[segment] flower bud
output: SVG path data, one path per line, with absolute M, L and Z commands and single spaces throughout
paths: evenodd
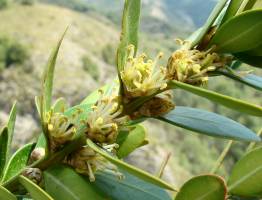
M 45 149 L 43 148 L 35 148 L 31 153 L 29 160 L 29 164 L 35 163 L 34 162 L 39 160 L 43 158 L 44 158 L 45 154 Z
M 23 171 L 22 175 L 26 177 L 35 183 L 38 184 L 41 182 L 42 178 L 42 171 L 38 168 L 27 168 Z

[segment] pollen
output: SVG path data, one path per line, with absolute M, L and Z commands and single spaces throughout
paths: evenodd
M 92 141 L 102 143 L 114 143 L 117 137 L 119 129 L 128 121 L 129 117 L 127 116 L 122 116 L 123 107 L 124 106 L 120 105 L 119 99 L 120 100 L 117 93 L 115 94 L 105 95 L 103 91 L 99 91 L 101 95 L 100 98 L 93 107 L 93 111 L 89 114 L 87 121 L 87 128 L 88 126 L 86 133 L 87 137 L 91 139 Z
M 146 60 L 147 57 L 146 54 L 142 54 L 136 57 L 135 58 L 134 51 L 134 46 L 129 44 L 128 51 L 128 58 L 125 64 L 124 69 L 120 74 L 122 79 L 127 96 L 131 98 L 142 96 L 148 96 L 153 94 L 158 91 L 167 88 L 166 72 L 166 68 L 162 67 L 158 65 L 158 61 L 163 57 L 163 53 L 159 53 L 155 60 L 148 59 Z
M 176 40 L 181 46 L 180 50 L 175 51 L 169 59 L 167 67 L 167 78 L 170 80 L 175 80 L 183 82 L 194 85 L 201 85 L 207 83 L 208 79 L 208 73 L 216 70 L 216 69 L 224 67 L 230 61 L 230 57 L 221 56 L 216 53 L 212 52 L 212 48 L 206 51 L 201 51 L 194 49 L 190 49 L 190 44 L 188 41 Z

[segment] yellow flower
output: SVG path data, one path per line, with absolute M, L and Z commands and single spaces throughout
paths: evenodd
M 47 113 L 47 127 L 50 139 L 51 144 L 51 148 L 53 151 L 60 146 L 68 141 L 69 141 L 72 139 L 76 132 L 76 128 L 75 127 L 67 117 L 61 113 L 53 113 L 52 109 L 51 111 Z
M 135 97 L 144 96 L 148 96 L 154 93 L 167 87 L 166 72 L 166 68 L 157 65 L 158 60 L 164 55 L 161 52 L 154 61 L 150 59 L 146 60 L 146 55 L 142 53 L 139 57 L 134 57 L 134 46 L 129 44 L 128 51 L 128 57 L 124 67 L 124 69 L 121 73 L 121 78 L 124 84 L 124 86 L 127 96 L 131 98 Z
M 206 83 L 208 80 L 208 72 L 214 71 L 218 68 L 224 67 L 228 61 L 229 61 L 227 57 L 222 57 L 215 53 L 210 53 L 211 50 L 205 51 L 201 51 L 194 49 L 190 51 L 190 43 L 186 41 L 177 40 L 182 47 L 179 50 L 175 51 L 169 59 L 167 67 L 167 78 L 171 80 L 176 80 L 194 85 L 200 85 Z
M 118 176 L 121 178 L 122 174 L 118 172 L 118 170 L 116 166 L 112 164 L 108 161 L 102 156 L 86 145 L 76 152 L 70 155 L 65 159 L 65 163 L 75 168 L 75 170 L 79 173 L 89 176 L 89 179 L 91 182 L 95 181 L 95 173 L 98 171 L 104 171 Z M 114 148 L 118 148 L 118 144 L 113 144 L 109 145 L 106 145 L 102 146 L 103 150 L 110 152 L 108 153 L 113 153 Z
M 88 128 L 86 133 L 88 138 L 95 142 L 104 143 L 114 143 L 118 134 L 119 128 L 120 126 L 125 124 L 128 120 L 128 116 L 121 116 L 123 110 L 123 106 L 119 103 L 120 99 L 119 98 L 116 94 L 111 94 L 110 96 L 106 96 L 104 95 L 102 90 L 99 92 L 101 93 L 101 97 L 93 107 L 93 111 L 89 114 L 87 121 Z

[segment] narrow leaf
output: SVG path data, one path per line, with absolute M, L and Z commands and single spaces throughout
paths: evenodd
M 222 25 L 217 31 L 210 43 L 210 45 L 217 45 L 216 51 L 223 53 L 233 53 L 246 51 L 254 48 L 262 44 L 261 36 L 262 34 L 262 10 L 253 10 L 247 11 L 241 14 L 234 17 Z
M 176 191 L 175 190 L 172 186 L 158 178 L 153 176 L 150 174 L 137 168 L 130 165 L 120 160 L 109 155 L 109 154 L 102 150 L 97 147 L 91 140 L 87 139 L 87 145 L 95 151 L 102 155 L 104 157 L 111 162 L 120 168 L 144 180 L 150 183 L 166 189 L 172 190 Z
M 58 98 L 52 107 L 53 111 L 56 112 L 64 113 L 68 106 L 66 100 L 63 98 L 59 98 L 59 100 Z
M 223 24 L 224 23 L 230 19 L 235 16 L 243 1 L 244 0 L 231 0 L 225 15 L 224 16 L 221 23 Z
M 51 107 L 52 95 L 53 84 L 54 74 L 55 67 L 58 54 L 58 53 L 64 37 L 66 33 L 67 29 L 66 30 L 58 42 L 56 46 L 53 50 L 49 58 L 47 66 L 43 75 L 43 103 L 43 111 L 45 112 L 49 111 Z
M 30 194 L 33 199 L 36 200 L 55 200 L 41 188 L 37 185 L 27 178 L 23 176 L 19 176 L 19 181 L 26 189 Z
M 1 182 L 4 172 L 7 160 L 7 156 L 6 152 L 7 154 L 8 142 L 8 129 L 9 128 L 5 127 L 1 130 L 0 137 L 0 182 Z
M 225 200 L 227 195 L 227 191 L 224 180 L 221 177 L 213 175 L 203 175 L 201 176 L 197 176 L 191 179 L 184 184 L 178 193 L 175 199 L 176 200 Z
M 100 172 L 96 174 L 96 180 L 94 183 L 97 187 L 103 191 L 111 198 L 115 200 L 171 200 L 170 196 L 168 195 L 166 191 L 152 184 L 146 182 L 124 171 L 120 171 L 124 175 L 124 179 L 120 179 L 117 177 L 106 173 Z
M 204 134 L 215 137 L 218 137 L 238 140 L 253 141 L 260 141 L 260 138 L 253 132 L 249 129 L 242 125 L 230 119 L 220 115 L 210 112 L 198 109 L 180 106 L 176 106 L 174 110 L 167 114 L 163 116 L 156 118 L 161 120 L 186 129 Z
M 120 39 L 120 43 L 118 47 L 117 54 L 117 64 L 118 72 L 122 71 L 127 57 L 127 46 L 131 44 L 135 46 L 135 51 L 137 50 L 138 42 L 138 34 L 139 24 L 140 12 L 141 0 L 125 0 L 124 11 L 123 10 L 122 23 L 122 30 Z
M 27 165 L 31 152 L 33 149 L 35 145 L 36 144 L 31 143 L 24 146 L 15 152 L 7 165 L 5 173 L 3 178 L 3 182 L 5 182 L 22 172 Z
M 192 47 L 193 47 L 199 43 L 201 41 L 215 21 L 220 13 L 222 11 L 228 0 L 220 0 L 215 7 L 209 17 L 204 25 L 199 32 L 199 33 L 192 42 L 191 48 Z
M 262 117 L 262 107 L 260 106 L 251 104 L 244 101 L 227 96 L 211 91 L 184 83 L 176 81 L 172 81 L 171 83 L 170 81 L 170 87 L 173 88 L 179 88 L 185 90 L 194 94 L 205 98 L 211 101 L 215 102 L 231 109 L 251 115 L 258 116 Z
M 227 77 L 240 82 L 244 84 L 254 88 L 258 90 L 262 91 L 262 78 L 258 76 L 251 74 L 249 74 L 242 76 L 238 74 L 237 73 L 237 72 L 232 73 L 224 70 L 218 72 L 222 74 L 222 75 L 227 76 Z
M 119 158 L 123 158 L 130 154 L 132 152 L 137 148 L 141 146 L 145 140 L 146 135 L 146 131 L 144 127 L 142 125 L 138 125 L 134 127 L 133 128 L 131 131 L 124 131 L 119 133 L 118 139 L 119 149 L 118 147 L 117 155 Z M 119 138 L 120 137 L 124 138 L 123 139 Z
M 72 168 L 61 165 L 57 165 L 49 169 L 44 172 L 45 185 L 46 191 L 56 199 L 71 200 L 102 200 L 106 199 L 104 195 L 88 180 L 88 178 L 82 176 L 75 172 Z
M 261 155 L 262 153 L 262 148 L 260 147 L 248 153 L 236 163 L 233 169 L 228 181 L 229 189 L 230 193 L 241 196 L 246 197 L 258 196 L 262 196 L 262 159 Z
M 82 104 L 95 104 L 97 101 L 101 96 L 101 92 L 103 92 L 104 95 L 109 96 L 111 95 L 114 90 L 118 91 L 119 89 L 119 82 L 118 80 L 114 80 L 112 83 L 104 85 L 104 86 L 94 91 L 85 98 L 81 103 Z
M 9 160 L 10 156 L 11 145 L 14 133 L 15 124 L 17 111 L 17 106 L 16 101 L 13 105 L 11 110 L 10 113 L 7 125 L 8 129 L 8 144 L 6 156 L 7 156 L 7 160 Z
M 0 195 L 1 199 L 6 200 L 17 200 L 16 196 L 14 195 L 5 188 L 0 185 Z

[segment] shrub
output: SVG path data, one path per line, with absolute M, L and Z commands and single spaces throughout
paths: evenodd
M 111 65 L 115 64 L 115 49 L 112 44 L 107 44 L 102 50 L 102 57 L 105 62 Z
M 7 7 L 8 3 L 8 1 L 6 0 L 0 0 L 0 9 L 2 9 L 6 7 Z
M 89 57 L 85 55 L 82 59 L 82 63 L 83 69 L 91 75 L 94 80 L 98 80 L 99 78 L 99 72 L 96 65 Z
M 28 49 L 23 45 L 17 41 L 4 37 L 3 37 L 1 38 L 0 39 L 0 59 L 1 67 L 4 68 L 10 67 L 11 65 L 16 64 L 22 64 L 28 59 L 29 55 Z

